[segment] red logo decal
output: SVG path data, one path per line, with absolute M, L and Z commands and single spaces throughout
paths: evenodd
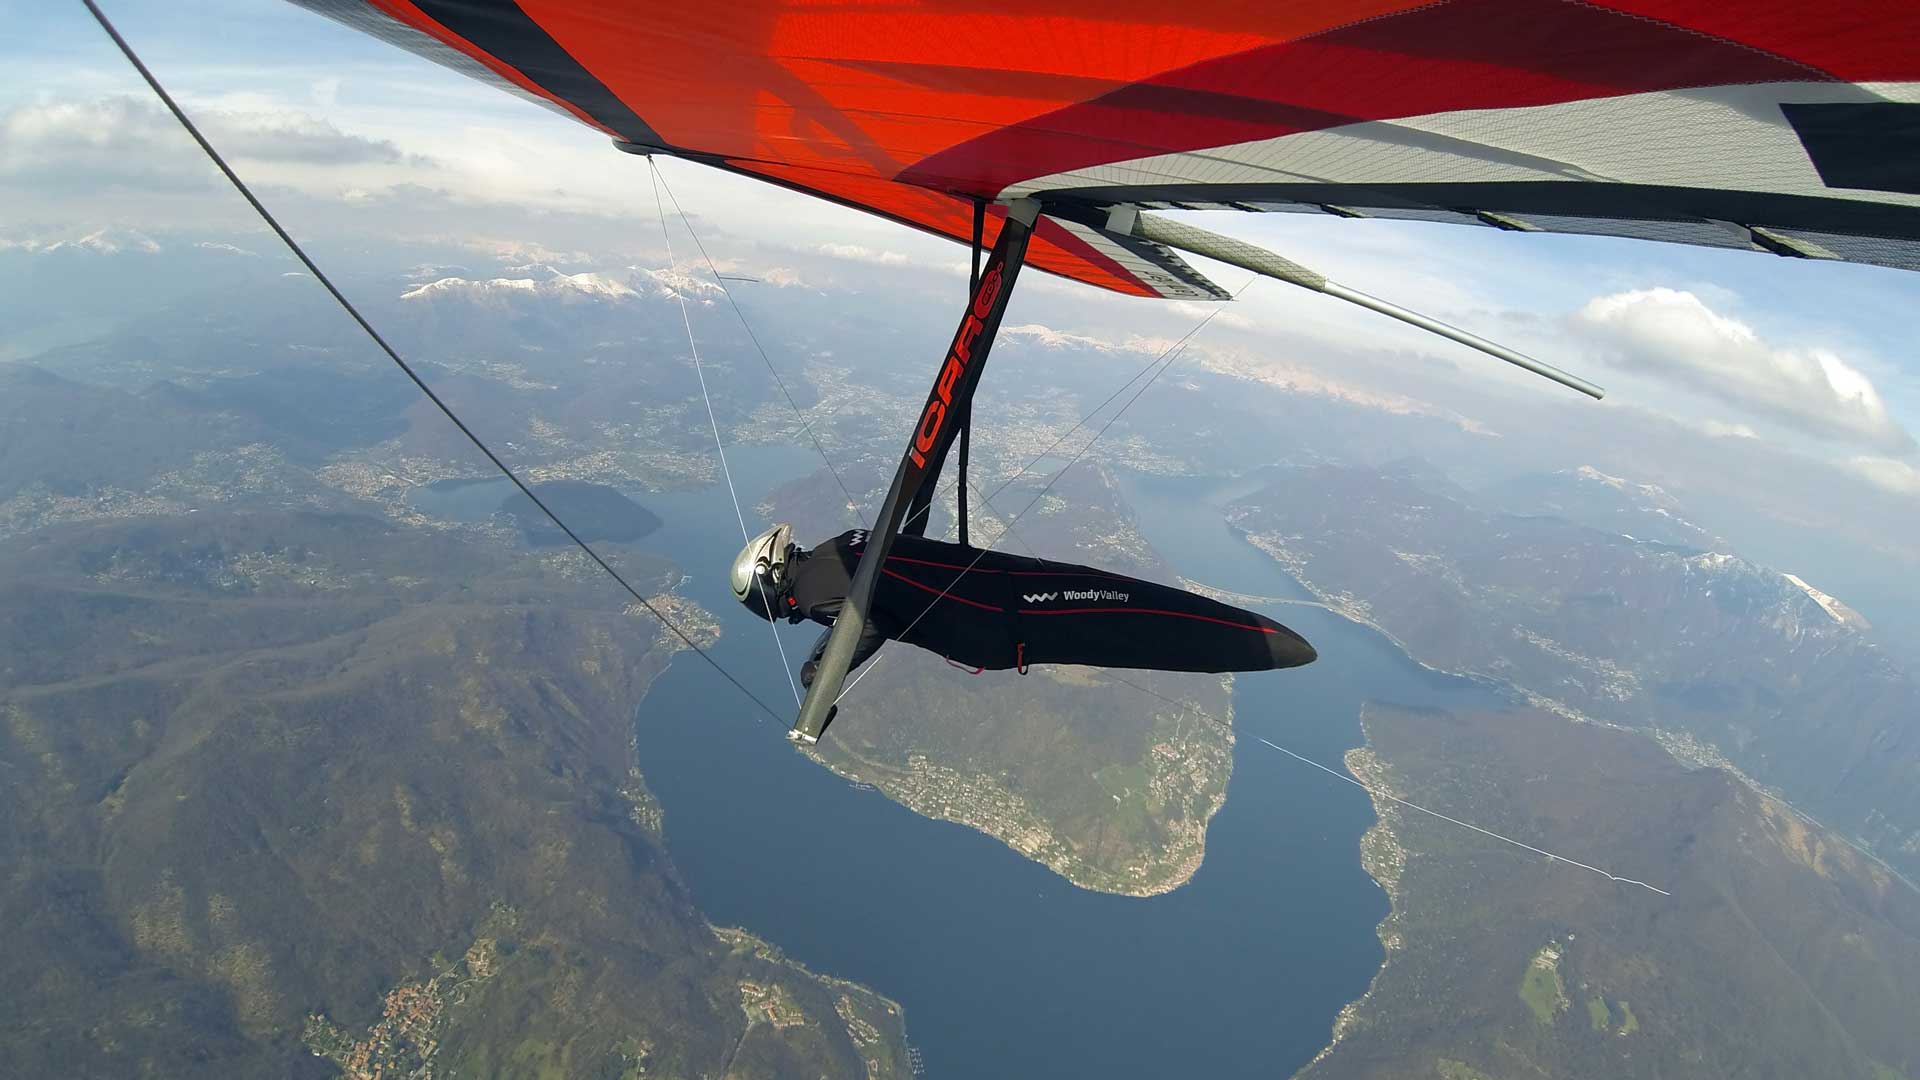
M 974 297 L 971 310 L 957 331 L 935 386 L 924 409 L 909 456 L 917 468 L 926 468 L 926 458 L 940 439 L 957 384 L 964 377 L 974 343 L 985 328 L 984 320 L 990 317 L 1001 290 L 1003 279 L 1003 264 L 995 264 L 983 277 Z

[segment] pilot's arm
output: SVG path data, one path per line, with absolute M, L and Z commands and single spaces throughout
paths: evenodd
M 849 671 L 856 669 L 874 655 L 890 636 L 884 623 L 884 616 L 879 612 L 871 612 L 856 643 Z M 801 669 L 801 686 L 810 688 L 832 632 L 830 625 L 817 639 Z M 837 617 L 841 600 L 830 604 L 818 605 L 814 610 L 815 615 Z

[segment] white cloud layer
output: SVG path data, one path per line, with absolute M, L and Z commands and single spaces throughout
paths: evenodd
M 213 170 L 162 106 L 130 97 L 118 96 L 86 101 L 48 101 L 21 105 L 0 116 L 0 178 L 13 183 L 58 183 L 70 191 L 119 184 L 149 189 L 211 186 L 215 180 Z M 202 111 L 196 121 L 210 140 L 231 160 L 298 167 L 385 165 L 427 166 L 426 162 L 389 142 L 348 134 L 328 122 L 296 109 Z
M 1714 312 L 1694 292 L 1656 288 L 1615 293 L 1590 300 L 1573 318 L 1574 326 L 1616 366 L 1699 392 L 1812 436 L 1905 454 L 1915 448 L 1913 437 L 1889 412 L 1870 378 L 1829 350 L 1787 348 L 1764 341 L 1749 325 Z
M 1860 478 L 1881 489 L 1896 495 L 1911 496 L 1920 496 L 1920 471 L 1905 462 L 1882 457 L 1856 456 L 1845 463 L 1846 468 Z
M 1043 324 L 1034 323 L 1014 326 L 1004 326 L 999 333 L 1004 337 L 1027 340 L 1039 346 L 1050 349 L 1080 348 L 1105 353 L 1124 352 L 1146 354 L 1160 354 L 1173 345 L 1174 341 L 1166 338 L 1131 336 L 1123 338 L 1102 338 L 1054 329 Z
M 1750 425 L 1726 422 L 1711 418 L 1698 421 L 1697 429 L 1714 438 L 1758 439 L 1758 434 Z
M 887 266 L 903 266 L 909 264 L 910 260 L 906 255 L 896 252 L 876 249 L 861 245 L 836 242 L 821 243 L 817 249 L 819 253 L 834 258 Z
M 1326 398 L 1359 407 L 1398 415 L 1438 417 L 1472 434 L 1497 434 L 1476 420 L 1416 398 L 1333 376 L 1308 363 L 1297 363 L 1279 359 L 1262 350 L 1248 350 L 1227 345 L 1188 342 L 1173 361 L 1232 378 L 1275 387 L 1288 393 Z M 1181 343 L 1178 339 L 1135 335 L 1102 337 L 1065 331 L 1037 323 L 1002 327 L 1001 336 L 1051 350 L 1076 350 L 1113 355 L 1126 354 L 1162 357 Z

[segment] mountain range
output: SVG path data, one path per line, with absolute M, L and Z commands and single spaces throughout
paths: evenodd
M 1527 516 L 1496 509 L 1475 496 L 1418 479 L 1407 470 L 1325 466 L 1277 471 L 1267 486 L 1234 506 L 1231 521 L 1337 610 L 1379 626 L 1425 664 L 1511 683 L 1549 712 L 1648 731 L 1688 760 L 1738 768 L 1913 877 L 1920 874 L 1920 687 L 1849 608 L 1797 578 L 1722 550 L 1683 546 L 1568 520 L 1543 505 Z M 1642 505 L 1623 515 L 1617 504 L 1589 504 L 1588 513 L 1612 523 L 1677 522 L 1680 518 L 1651 491 L 1631 493 Z M 1673 523 L 1668 535 L 1693 531 Z

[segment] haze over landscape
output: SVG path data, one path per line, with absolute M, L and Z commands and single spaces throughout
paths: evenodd
M 804 544 L 871 521 L 964 295 L 966 251 L 855 213 L 668 159 L 665 236 L 644 163 L 540 111 L 293 8 L 208 0 L 193 17 L 226 29 L 216 41 L 160 5 L 124 4 L 123 29 L 342 287 L 445 399 L 691 640 L 674 636 L 534 513 L 250 216 L 75 7 L 24 12 L 0 99 L 0 834 L 0 912 L 16 930 L 0 964 L 0 1061 L 41 1076 L 730 1076 L 1100 1075 L 1920 1077 L 1920 501 L 1911 273 L 1656 244 L 1372 221 L 1201 219 L 1607 383 L 1597 404 L 1403 328 L 1264 281 L 1218 314 L 1133 404 L 1100 404 L 1215 309 L 1111 296 L 1034 272 L 1022 279 L 975 407 L 973 540 L 1212 592 L 1302 629 L 1323 654 L 1310 668 L 1232 677 L 1056 668 L 971 675 L 897 644 L 883 651 L 818 747 L 794 753 L 780 737 L 807 628 L 778 631 L 785 656 L 719 584 L 740 531 L 787 520 Z M 1366 793 L 1268 748 L 1274 743 L 1359 779 Z M 944 487 L 928 535 L 951 535 L 955 500 Z M 691 654 L 708 648 L 773 715 Z

